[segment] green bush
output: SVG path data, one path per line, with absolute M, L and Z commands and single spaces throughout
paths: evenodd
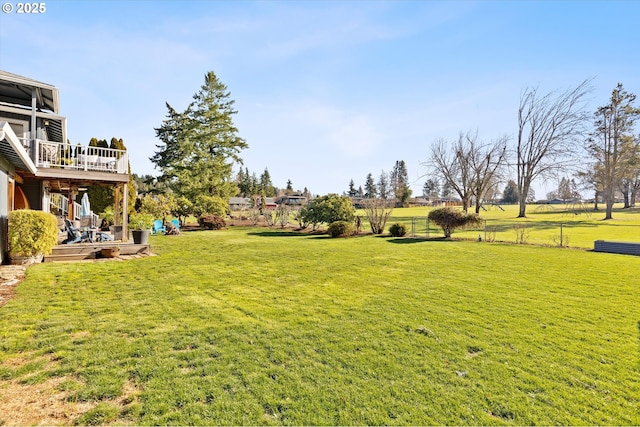
M 389 231 L 392 237 L 402 237 L 406 235 L 407 230 L 405 224 L 395 223 L 390 226 Z
M 300 210 L 301 219 L 308 224 L 312 224 L 314 228 L 321 223 L 325 223 L 330 224 L 337 221 L 341 221 L 352 222 L 355 218 L 355 210 L 349 197 L 345 196 L 340 196 L 336 194 L 330 194 L 328 195 L 315 198 Z
M 131 230 L 150 230 L 153 226 L 154 218 L 151 214 L 147 213 L 137 213 L 129 216 L 129 226 Z
M 211 215 L 222 216 L 229 214 L 229 206 L 228 201 L 220 197 L 203 194 L 196 197 L 193 201 L 193 205 L 192 209 L 194 214 L 197 216 L 207 216 Z
M 355 229 L 352 223 L 344 221 L 335 221 L 329 225 L 328 229 L 328 233 L 332 238 L 341 237 L 348 237 L 354 234 Z
M 217 230 L 222 229 L 226 227 L 226 223 L 223 218 L 215 215 L 204 215 L 199 217 L 198 222 L 200 227 L 211 230 Z
M 429 220 L 434 222 L 434 223 L 442 228 L 445 236 L 445 238 L 450 238 L 453 231 L 457 228 L 473 225 L 480 225 L 482 221 L 481 217 L 475 213 L 469 214 L 460 210 L 449 207 L 445 207 L 432 210 L 428 215 Z
M 9 242 L 11 255 L 29 257 L 41 254 L 46 255 L 50 254 L 57 243 L 58 235 L 58 222 L 56 217 L 50 213 L 33 210 L 16 210 L 9 213 Z

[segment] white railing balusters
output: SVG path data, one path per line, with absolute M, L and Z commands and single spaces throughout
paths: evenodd
M 34 154 L 30 147 L 30 140 L 25 138 L 19 139 L 38 167 L 59 167 L 67 169 L 74 169 L 78 170 L 107 172 L 124 174 L 128 173 L 128 153 L 124 150 L 120 150 L 108 148 L 87 146 L 75 146 L 68 144 L 56 142 L 34 139 Z

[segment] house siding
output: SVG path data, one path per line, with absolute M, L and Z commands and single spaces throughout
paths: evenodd
M 9 177 L 13 170 L 9 163 L 4 157 L 0 155 L 0 264 L 8 262 L 8 223 L 9 201 Z

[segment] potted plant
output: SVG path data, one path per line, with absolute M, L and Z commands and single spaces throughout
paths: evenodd
M 24 209 L 26 210 L 16 210 L 9 213 L 9 219 L 8 230 L 10 251 L 9 251 L 12 264 L 21 264 L 28 265 L 34 263 L 41 262 L 44 256 L 50 254 L 57 243 L 58 239 L 58 219 L 53 215 L 46 212 Z
M 131 215 L 129 219 L 129 226 L 132 231 L 133 239 L 135 244 L 147 244 L 149 234 L 152 227 L 154 219 L 152 215 L 147 213 L 136 213 Z

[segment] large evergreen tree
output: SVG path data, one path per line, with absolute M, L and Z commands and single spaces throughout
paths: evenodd
M 382 170 L 377 184 L 379 197 L 383 199 L 388 199 L 390 195 L 389 192 L 389 183 L 388 176 L 384 170 Z
M 348 196 L 353 197 L 355 197 L 357 193 L 353 179 L 351 179 L 349 185 Z
M 202 196 L 219 198 L 225 200 L 237 193 L 237 188 L 232 176 L 232 168 L 235 163 L 241 163 L 240 150 L 247 148 L 246 142 L 238 136 L 238 131 L 233 123 L 232 116 L 238 112 L 233 107 L 234 101 L 230 99 L 230 95 L 225 84 L 220 82 L 214 72 L 208 72 L 205 76 L 205 82 L 194 96 L 193 101 L 183 113 L 178 112 L 167 103 L 168 114 L 160 127 L 155 129 L 156 133 L 162 144 L 156 145 L 158 149 L 150 159 L 161 172 L 160 179 L 167 181 L 177 196 L 184 196 L 193 202 Z
M 260 193 L 267 197 L 273 197 L 276 195 L 276 191 L 271 179 L 270 174 L 267 168 L 265 168 L 264 172 L 261 174 L 259 182 L 259 189 Z
M 377 190 L 375 182 L 371 173 L 369 173 L 366 178 L 364 190 L 364 197 L 369 198 L 375 198 L 377 195 Z
M 508 180 L 507 184 L 503 192 L 502 202 L 506 204 L 514 204 L 519 202 L 519 198 L 518 189 L 517 185 L 514 180 Z
M 390 184 L 395 198 L 400 206 L 405 206 L 411 196 L 412 192 L 409 186 L 408 172 L 404 160 L 396 161 L 390 177 Z
M 596 174 L 601 182 L 606 210 L 604 220 L 612 219 L 612 212 L 616 191 L 625 177 L 625 166 L 634 156 L 635 148 L 633 131 L 635 121 L 640 115 L 640 109 L 634 106 L 636 95 L 625 91 L 621 83 L 612 92 L 609 103 L 599 108 L 595 114 L 595 128 L 588 141 L 588 149 L 596 161 Z

